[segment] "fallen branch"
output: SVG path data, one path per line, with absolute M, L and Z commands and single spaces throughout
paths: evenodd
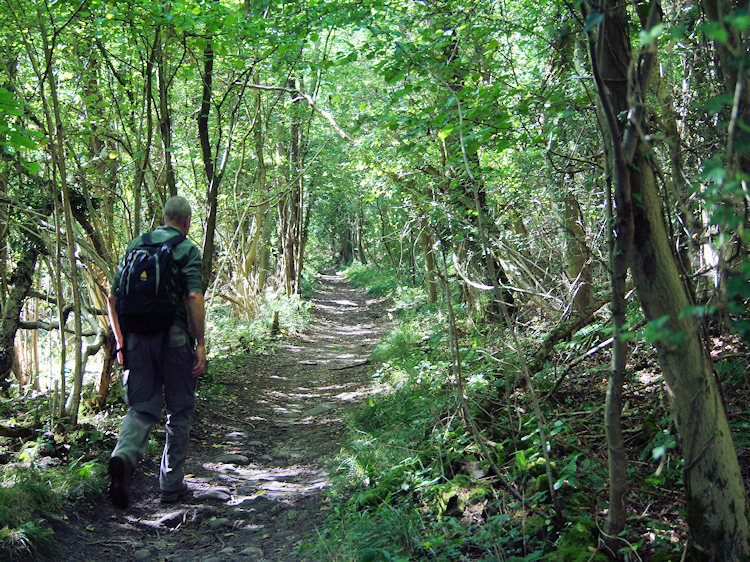
M 354 368 L 359 367 L 370 364 L 371 362 L 369 359 L 367 360 L 342 367 L 333 367 L 328 370 L 332 371 L 339 371 Z
M 582 355 L 571 361 L 563 367 L 561 375 L 559 376 L 552 389 L 547 394 L 545 399 L 549 397 L 556 392 L 563 381 L 572 368 L 576 366 L 592 355 L 604 349 L 609 346 L 614 342 L 614 338 L 609 338 L 592 348 Z M 644 320 L 633 327 L 633 330 L 643 327 L 646 323 Z
M 0 424 L 0 437 L 17 438 L 26 438 L 31 437 L 34 433 L 36 428 L 23 426 L 24 427 L 12 427 Z
M 592 305 L 585 314 L 576 316 L 561 324 L 551 331 L 528 362 L 528 367 L 530 374 L 534 374 L 538 372 L 543 368 L 544 364 L 552 353 L 555 345 L 562 341 L 566 341 L 572 337 L 576 332 L 589 324 L 594 320 L 594 314 L 611 301 L 611 295 L 608 294 L 601 298 Z M 633 295 L 631 290 L 628 296 Z

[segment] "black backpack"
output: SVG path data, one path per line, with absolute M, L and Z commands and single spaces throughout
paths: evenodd
M 174 261 L 172 248 L 187 238 L 181 234 L 162 242 L 152 242 L 151 233 L 145 233 L 140 242 L 125 256 L 116 293 L 116 310 L 122 331 L 126 333 L 147 334 L 156 334 L 167 330 L 174 321 L 179 301 L 179 296 L 172 287 L 178 272 Z

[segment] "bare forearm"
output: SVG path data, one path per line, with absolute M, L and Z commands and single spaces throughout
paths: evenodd
M 124 346 L 123 335 L 119 323 L 119 319 L 116 310 L 116 297 L 113 295 L 109 295 L 107 299 L 107 306 L 109 321 L 111 327 L 115 336 L 118 349 Z
M 205 318 L 204 299 L 201 293 L 194 292 L 189 294 L 187 301 L 188 310 L 194 332 L 193 334 L 196 339 L 197 345 L 205 345 Z

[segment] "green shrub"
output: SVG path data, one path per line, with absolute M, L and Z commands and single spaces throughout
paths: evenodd
M 548 561 L 553 562 L 559 562 L 608 561 L 607 557 L 600 553 L 596 552 L 598 545 L 598 531 L 596 523 L 586 518 L 581 517 L 573 519 L 567 524 L 558 541 L 556 550 L 548 554 Z
M 58 501 L 49 484 L 30 471 L 25 474 L 18 470 L 9 469 L 6 473 L 0 486 L 0 548 L 10 553 L 32 553 L 50 548 L 52 544 L 52 530 L 42 527 L 43 515 L 51 506 L 55 506 Z

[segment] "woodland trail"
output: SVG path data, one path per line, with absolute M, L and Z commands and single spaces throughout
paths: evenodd
M 320 276 L 318 290 L 313 300 L 313 320 L 303 333 L 278 340 L 269 351 L 258 356 L 240 355 L 219 373 L 214 370 L 210 392 L 202 392 L 197 405 L 186 469 L 190 495 L 183 504 L 165 505 L 158 501 L 158 462 L 164 435 L 163 425 L 152 432 L 158 445 L 141 463 L 131 486 L 131 505 L 126 511 L 115 510 L 103 496 L 100 502 L 67 514 L 67 521 L 54 526 L 60 549 L 53 560 L 185 560 L 218 561 L 244 559 L 261 561 L 304 560 L 298 549 L 328 514 L 322 491 L 328 484 L 333 458 L 339 450 L 345 415 L 368 392 L 371 369 L 367 359 L 384 330 L 386 306 L 382 300 L 370 299 L 337 275 Z

